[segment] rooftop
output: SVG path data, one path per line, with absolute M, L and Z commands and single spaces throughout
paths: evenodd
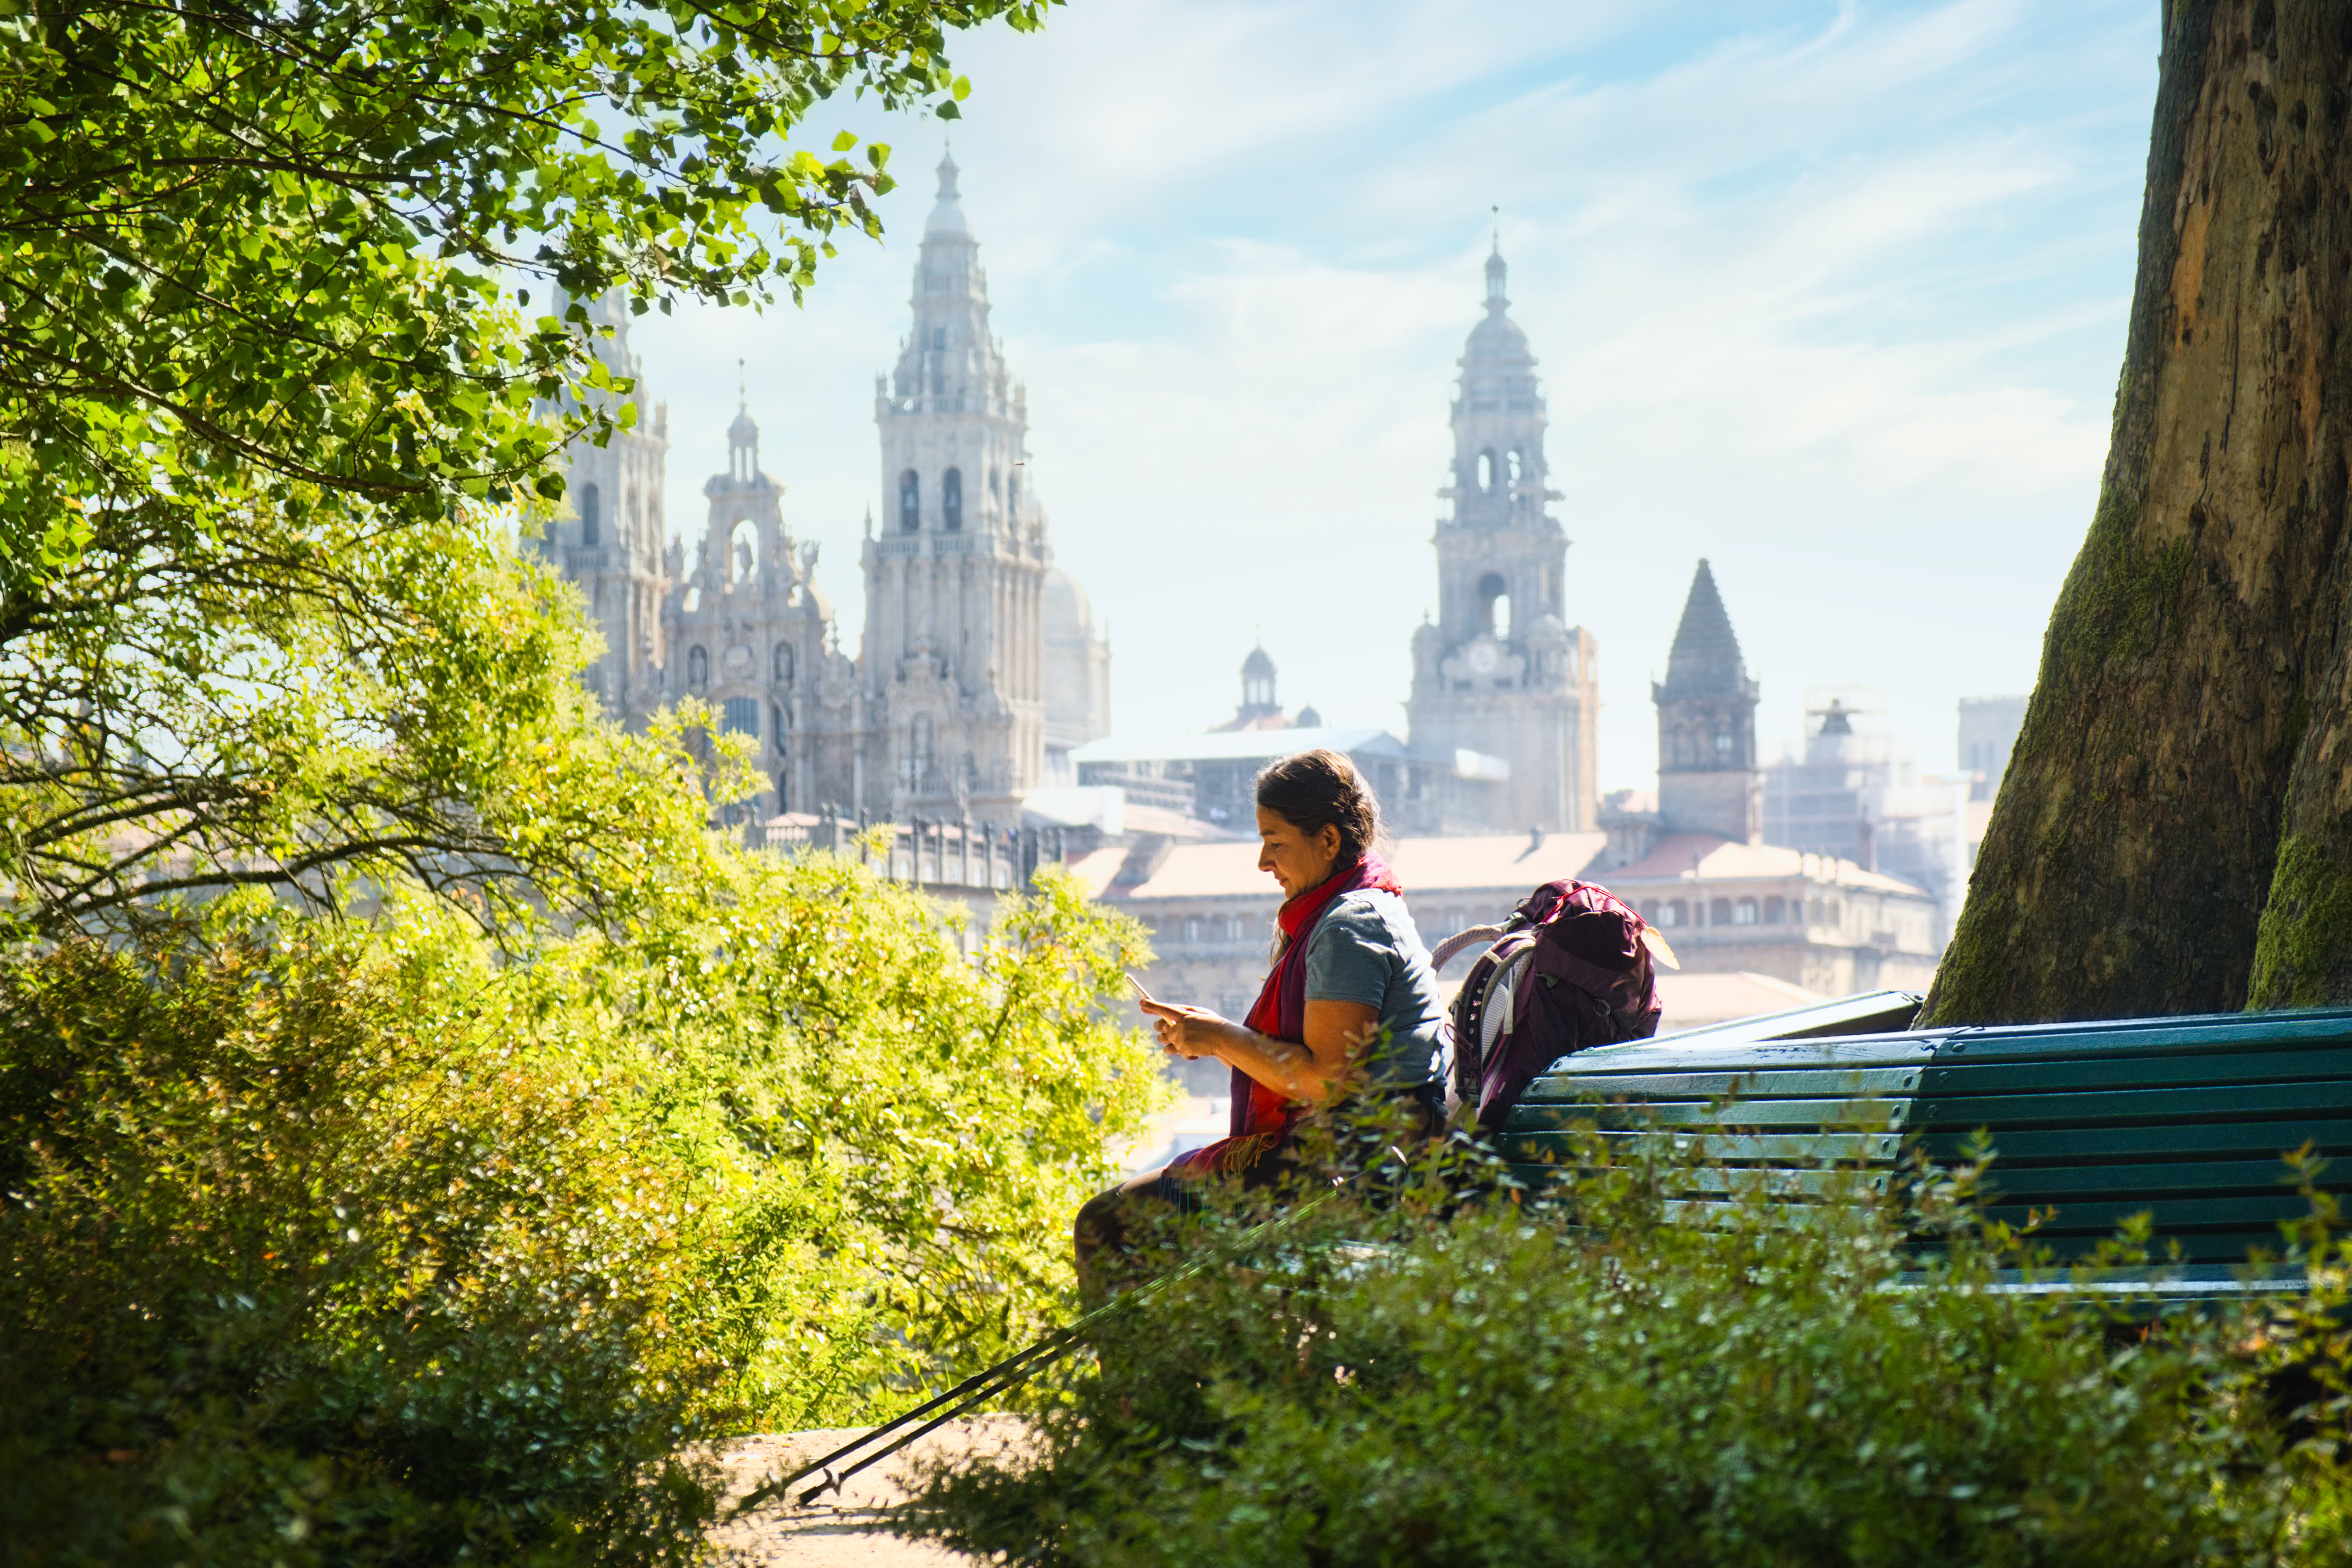
M 1683 833 L 1664 836 L 1643 859 L 1607 874 L 1605 879 L 1611 886 L 1643 881 L 1682 880 L 1706 881 L 1799 877 L 1844 887 L 1926 898 L 1931 895 L 1914 884 L 1865 869 L 1854 861 L 1773 846 L 1744 844 L 1710 834 Z

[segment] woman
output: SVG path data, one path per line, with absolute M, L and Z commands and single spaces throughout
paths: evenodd
M 1202 1183 L 1220 1177 L 1262 1186 L 1286 1170 L 1293 1130 L 1306 1111 L 1343 1091 L 1404 1098 L 1434 1117 L 1443 1079 L 1439 1051 L 1443 1006 L 1433 968 L 1392 877 L 1371 848 L 1379 829 L 1376 803 L 1344 754 L 1320 749 L 1277 761 L 1257 777 L 1255 794 L 1261 869 L 1274 876 L 1284 893 L 1272 969 L 1245 1022 L 1231 1021 L 1206 1008 L 1147 1000 L 1142 1005 L 1167 1050 L 1187 1058 L 1215 1058 L 1233 1068 L 1231 1135 L 1090 1200 L 1073 1227 L 1080 1281 L 1089 1298 L 1102 1294 L 1097 1255 L 1125 1248 L 1124 1216 L 1140 1203 L 1194 1207 Z

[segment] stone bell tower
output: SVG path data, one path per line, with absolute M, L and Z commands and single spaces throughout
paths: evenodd
M 1744 658 L 1707 561 L 1700 560 L 1669 655 L 1666 680 L 1653 687 L 1658 719 L 1660 823 L 1666 832 L 1708 832 L 1740 843 L 1762 841 L 1762 780 L 1758 763 L 1754 717 L 1760 689 L 1745 668 Z
M 604 447 L 578 439 L 565 449 L 567 515 L 550 523 L 533 547 L 581 589 L 605 645 L 602 657 L 581 675 L 612 716 L 633 727 L 641 726 L 663 700 L 661 668 L 668 658 L 660 612 L 667 588 L 664 492 L 667 443 L 666 405 L 653 403 L 639 360 L 629 345 L 630 313 L 617 295 L 583 302 L 592 323 L 604 330 L 593 349 L 614 376 L 635 384 L 624 397 L 635 407 L 633 426 L 613 433 Z M 561 314 L 568 302 L 559 295 L 555 309 Z
M 1503 758 L 1511 770 L 1494 828 L 1580 831 L 1592 827 L 1597 805 L 1595 748 L 1599 706 L 1593 636 L 1562 620 L 1566 534 L 1548 507 L 1564 497 L 1549 487 L 1545 444 L 1548 410 L 1526 334 L 1507 315 L 1507 267 L 1497 246 L 1486 263 L 1486 313 L 1468 336 L 1451 419 L 1455 448 L 1450 484 L 1437 493 L 1453 510 L 1436 524 L 1439 616 L 1414 634 L 1414 679 L 1407 711 L 1415 751 L 1465 749 Z
M 893 374 L 877 379 L 876 416 L 881 437 L 885 520 L 863 547 L 867 617 L 861 667 L 870 705 L 869 797 L 896 813 L 1013 817 L 1020 795 L 1045 782 L 1045 595 L 1051 562 L 1044 514 L 1029 485 L 1025 389 L 1011 378 L 1000 343 L 991 335 L 985 278 L 959 196 L 957 165 L 947 156 L 940 163 L 938 196 L 924 230 L 910 302 L 913 325 Z

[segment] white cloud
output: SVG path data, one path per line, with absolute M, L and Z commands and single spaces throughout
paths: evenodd
M 1517 316 L 1544 360 L 1572 574 L 1570 611 L 1601 638 L 1604 783 L 1642 784 L 1654 765 L 1645 673 L 1661 666 L 1695 556 L 1711 555 L 1767 700 L 1766 732 L 1793 735 L 1801 687 L 1862 679 L 1885 688 L 1931 766 L 1948 750 L 1953 697 L 2030 682 L 2045 610 L 2089 513 L 2121 340 L 2154 50 L 2151 20 L 2120 3 L 2046 10 L 1995 0 L 1935 6 L 1680 7 L 1078 0 L 1039 37 L 983 37 L 956 53 L 977 84 L 956 148 L 1009 354 L 1029 383 L 1038 480 L 1061 555 L 1114 623 L 1116 710 L 1123 727 L 1213 722 L 1235 699 L 1234 670 L 1261 622 L 1291 702 L 1313 699 L 1330 718 L 1401 725 L 1408 636 L 1434 589 L 1428 539 L 1445 460 L 1453 362 L 1476 313 L 1486 205 L 1500 200 Z M 672 415 L 672 527 L 697 524 L 700 477 L 719 466 L 739 355 L 797 528 L 827 544 L 821 576 L 854 633 L 857 518 L 878 490 L 870 376 L 894 360 L 937 133 L 848 112 L 842 121 L 899 144 L 887 246 L 850 242 L 803 311 L 691 311 L 639 335 Z

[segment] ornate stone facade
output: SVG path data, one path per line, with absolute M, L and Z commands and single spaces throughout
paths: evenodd
M 613 374 L 633 381 L 634 426 L 613 435 L 603 448 L 581 442 L 571 448 L 568 474 L 572 515 L 551 523 L 537 543 L 541 552 L 580 586 L 606 646 L 604 655 L 582 675 L 584 683 L 623 721 L 638 724 L 665 700 L 661 669 L 668 658 L 661 613 L 674 571 L 667 541 L 663 489 L 667 447 L 667 408 L 652 404 L 637 357 L 629 348 L 629 315 L 600 300 L 586 306 L 592 320 L 610 329 L 596 351 Z
M 1436 525 L 1440 613 L 1413 634 L 1413 682 L 1407 706 L 1413 751 L 1440 755 L 1458 748 L 1505 760 L 1511 774 L 1493 826 L 1584 832 L 1595 822 L 1598 697 L 1594 637 L 1563 620 L 1567 536 L 1548 508 L 1563 494 L 1549 488 L 1544 443 L 1549 414 L 1527 337 L 1507 314 L 1507 267 L 1497 248 L 1486 261 L 1486 313 L 1468 335 L 1452 419 L 1455 447 L 1452 483 L 1438 493 L 1454 510 Z
M 816 545 L 794 541 L 782 511 L 782 486 L 759 468 L 757 426 L 743 410 L 728 430 L 729 467 L 706 483 L 707 525 L 692 549 L 663 543 L 660 501 L 667 422 L 570 455 L 573 515 L 551 526 L 540 547 L 588 593 L 609 651 L 584 677 L 623 721 L 636 723 L 663 701 L 696 696 L 718 706 L 724 727 L 757 736 L 772 788 L 756 805 L 764 814 L 836 808 L 854 815 L 1018 822 L 1025 794 L 1071 778 L 1068 752 L 1108 731 L 1109 653 L 1082 589 L 1052 563 L 1045 513 L 1028 480 L 1026 401 L 990 330 L 985 279 L 960 200 L 955 163 L 944 159 L 915 273 L 911 327 L 894 373 L 877 378 L 876 406 L 887 521 L 878 529 L 869 512 L 861 562 L 866 601 L 866 637 L 855 660 L 840 653 L 834 611 L 815 584 Z M 617 374 L 639 375 L 620 321 L 610 349 Z M 627 531 L 609 542 L 605 496 L 621 496 Z

